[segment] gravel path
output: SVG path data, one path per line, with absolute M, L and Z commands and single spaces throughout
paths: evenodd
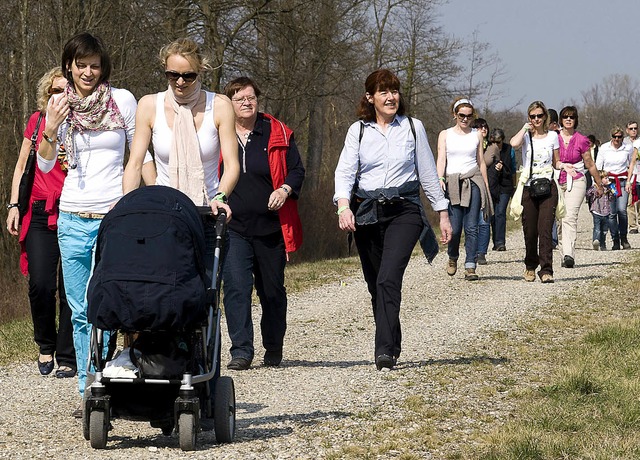
M 420 256 L 412 260 L 405 276 L 402 311 L 404 349 L 397 369 L 391 372 L 377 372 L 373 363 L 373 322 L 365 283 L 360 276 L 290 297 L 290 309 L 284 361 L 280 368 L 261 367 L 262 349 L 257 350 L 253 368 L 243 372 L 222 371 L 235 379 L 237 406 L 237 438 L 233 444 L 217 445 L 212 431 L 200 433 L 197 452 L 180 452 L 176 435 L 166 437 L 145 423 L 114 420 L 106 451 L 94 451 L 82 437 L 81 424 L 69 415 L 79 402 L 74 379 L 59 380 L 37 375 L 35 362 L 22 363 L 0 368 L 0 458 L 184 458 L 309 459 L 320 458 L 349 441 L 352 435 L 346 427 L 367 424 L 367 419 L 358 415 L 370 409 L 377 415 L 371 422 L 393 418 L 399 409 L 397 404 L 412 394 L 441 391 L 436 383 L 429 380 L 428 367 L 434 363 L 457 359 L 463 347 L 483 340 L 489 331 L 512 330 L 553 296 L 586 284 L 620 267 L 635 251 L 596 252 L 591 249 L 591 216 L 584 206 L 581 214 L 576 257 L 577 267 L 571 270 L 560 268 L 560 252 L 554 250 L 555 284 L 527 283 L 522 280 L 524 244 L 520 230 L 508 235 L 507 252 L 490 252 L 487 257 L 489 264 L 478 268 L 481 280 L 473 283 L 464 281 L 461 271 L 452 279 L 445 274 L 446 252 L 441 252 L 431 267 Z M 640 248 L 640 235 L 630 235 L 631 246 Z M 417 452 L 418 457 L 431 458 L 433 453 Z M 229 347 L 224 327 L 223 350 Z M 229 358 L 223 354 L 223 366 Z

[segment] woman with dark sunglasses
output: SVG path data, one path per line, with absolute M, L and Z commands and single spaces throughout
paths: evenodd
M 637 152 L 632 143 L 624 142 L 624 131 L 618 126 L 614 126 L 610 131 L 611 141 L 601 145 L 596 162 L 596 169 L 608 171 L 610 183 L 615 184 L 616 195 L 612 204 L 608 222 L 613 241 L 612 250 L 630 249 L 631 247 L 627 239 L 628 224 L 627 219 L 627 208 L 628 196 L 631 191 L 631 178 L 635 169 Z
M 21 271 L 29 280 L 29 296 L 34 332 L 34 339 L 39 348 L 38 368 L 41 375 L 49 375 L 54 369 L 54 359 L 59 364 L 55 374 L 58 378 L 74 377 L 76 373 L 76 363 L 71 322 L 71 314 L 64 290 L 62 274 L 59 268 L 60 253 L 57 234 L 58 201 L 66 174 L 58 163 L 47 175 L 36 167 L 28 209 L 21 213 L 18 205 L 19 183 L 25 168 L 31 145 L 31 138 L 38 125 L 36 147 L 42 142 L 42 133 L 45 129 L 46 123 L 44 118 L 49 100 L 55 94 L 59 95 L 64 92 L 67 82 L 60 67 L 55 67 L 43 75 L 37 85 L 37 99 L 38 111 L 31 115 L 27 124 L 19 157 L 15 167 L 11 191 L 11 198 L 8 208 L 7 229 L 13 235 L 18 236 L 21 249 L 20 262 Z M 56 292 L 59 300 L 59 318 L 56 326 Z M 19 214 L 23 215 L 21 223 Z
M 558 189 L 554 177 L 554 165 L 557 166 L 559 161 L 559 148 L 558 133 L 548 130 L 548 112 L 546 106 L 540 101 L 534 101 L 527 109 L 528 120 L 523 126 L 510 140 L 511 147 L 522 148 L 522 162 L 523 166 L 518 186 L 511 203 L 511 215 L 516 218 L 522 217 L 522 221 L 525 243 L 525 264 L 524 281 L 534 282 L 536 277 L 535 269 L 540 266 L 538 274 L 542 283 L 554 283 L 553 268 L 552 228 L 558 202 Z M 550 192 L 545 196 L 532 196 L 531 185 L 534 179 L 550 180 Z
M 478 251 L 478 231 L 479 213 L 483 213 L 485 222 L 490 221 L 493 211 L 489 190 L 483 145 L 484 137 L 482 132 L 471 127 L 477 114 L 470 99 L 459 97 L 451 104 L 451 113 L 455 122 L 454 126 L 440 132 L 438 139 L 438 148 L 437 169 L 442 190 L 446 193 L 450 202 L 448 210 L 452 228 L 452 238 L 448 245 L 448 253 L 449 259 L 446 271 L 449 276 L 454 276 L 457 271 L 457 263 L 459 256 L 459 249 L 463 227 L 465 236 L 465 280 L 474 281 L 479 279 L 476 269 L 476 259 Z
M 230 220 L 232 211 L 227 204 L 227 198 L 231 193 L 238 179 L 239 171 L 233 109 L 230 101 L 225 95 L 207 91 L 202 88 L 201 74 L 210 69 L 209 61 L 193 39 L 181 38 L 163 47 L 159 55 L 168 83 L 167 91 L 144 96 L 140 101 L 136 114 L 136 132 L 132 144 L 130 158 L 124 173 L 123 190 L 125 194 L 139 186 L 142 165 L 149 143 L 153 144 L 157 174 L 156 185 L 170 186 L 184 192 L 197 206 L 208 205 L 216 216 L 219 209 L 224 209 Z M 220 150 L 234 154 L 225 155 L 225 170 L 222 178 L 218 178 Z
M 561 110 L 560 115 L 561 128 L 559 138 L 559 154 L 560 162 L 556 165 L 560 172 L 558 181 L 564 194 L 566 214 L 561 221 L 561 237 L 563 257 L 562 266 L 568 268 L 573 268 L 575 263 L 575 244 L 577 236 L 577 224 L 579 211 L 586 195 L 587 185 L 585 174 L 588 169 L 597 185 L 598 193 L 602 192 L 600 177 L 590 153 L 590 143 L 588 138 L 577 131 L 578 125 L 578 112 L 575 106 L 566 106 Z

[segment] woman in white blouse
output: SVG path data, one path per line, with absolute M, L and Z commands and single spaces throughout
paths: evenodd
M 611 212 L 608 219 L 609 228 L 611 232 L 613 243 L 612 250 L 629 249 L 631 248 L 627 238 L 628 225 L 627 210 L 628 197 L 631 192 L 631 178 L 635 168 L 636 160 L 635 149 L 630 142 L 624 142 L 624 131 L 618 126 L 614 126 L 610 132 L 612 140 L 600 146 L 596 163 L 596 169 L 607 171 L 610 182 L 616 185 L 616 196 L 611 206 Z
M 548 130 L 549 117 L 547 109 L 542 101 L 535 101 L 529 105 L 527 113 L 529 119 L 517 133 L 510 140 L 512 147 L 517 148 L 522 147 L 522 162 L 523 166 L 518 189 L 512 201 L 512 210 L 515 204 L 522 207 L 522 221 L 525 243 L 525 265 L 524 280 L 530 282 L 535 281 L 535 270 L 540 266 L 538 274 L 542 283 L 553 283 L 553 260 L 552 229 L 555 218 L 558 201 L 558 191 L 557 184 L 554 178 L 554 166 L 559 165 L 559 142 L 557 132 Z M 550 183 L 550 193 L 545 196 L 533 197 L 531 191 L 531 181 L 535 179 L 548 179 Z M 520 196 L 522 202 L 517 202 Z
M 62 70 L 69 83 L 62 97 L 50 100 L 47 110 L 47 121 L 38 152 L 38 166 L 45 173 L 51 171 L 57 160 L 67 172 L 60 198 L 58 225 L 58 235 L 66 295 L 71 310 L 80 396 L 84 395 L 86 376 L 90 326 L 87 320 L 86 290 L 92 268 L 92 256 L 101 220 L 111 207 L 122 195 L 122 181 L 125 144 L 132 142 L 135 126 L 136 99 L 129 91 L 112 87 L 108 81 L 112 67 L 108 51 L 100 38 L 88 33 L 81 33 L 71 38 L 64 46 L 62 57 Z M 143 178 L 149 182 L 155 181 L 152 159 L 148 154 Z M 76 417 L 82 417 L 82 408 L 73 412 Z
M 390 70 L 380 69 L 369 75 L 365 82 L 365 93 L 360 102 L 358 112 L 360 120 L 349 128 L 335 173 L 335 191 L 333 202 L 337 205 L 338 225 L 341 230 L 354 233 L 364 275 L 371 297 L 376 326 L 375 341 L 375 363 L 378 370 L 394 368 L 401 351 L 401 331 L 399 317 L 403 274 L 418 239 L 427 258 L 432 261 L 439 249 L 435 235 L 425 218 L 419 196 L 421 187 L 440 218 L 441 243 L 447 243 L 451 237 L 451 227 L 447 212 L 448 202 L 438 183 L 434 159 L 429 145 L 424 127 L 420 121 L 406 116 L 398 78 Z

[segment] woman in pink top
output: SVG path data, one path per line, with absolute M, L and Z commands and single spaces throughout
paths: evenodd
M 36 167 L 33 187 L 28 207 L 20 223 L 20 211 L 17 205 L 19 185 L 31 147 L 31 138 L 38 125 L 36 147 L 40 142 L 46 125 L 45 114 L 49 100 L 55 94 L 61 95 L 67 83 L 59 66 L 45 73 L 38 83 L 37 94 L 38 111 L 32 114 L 27 124 L 20 153 L 14 170 L 6 229 L 13 235 L 17 236 L 21 247 L 20 266 L 22 273 L 29 278 L 29 297 L 34 329 L 34 339 L 39 348 L 38 368 L 41 375 L 49 375 L 54 369 L 54 357 L 59 366 L 55 375 L 60 378 L 73 377 L 76 373 L 76 361 L 72 335 L 71 312 L 66 298 L 61 270 L 59 271 L 60 250 L 58 245 L 57 230 L 58 202 L 66 174 L 58 164 L 47 174 Z M 56 322 L 56 290 L 58 295 L 60 312 L 57 327 Z
M 587 181 L 585 175 L 586 169 L 590 172 L 596 183 L 598 190 L 598 195 L 602 193 L 600 177 L 590 153 L 590 143 L 588 138 L 576 130 L 578 126 L 578 112 L 575 106 L 565 106 L 560 113 L 560 119 L 562 127 L 559 134 L 559 155 L 560 161 L 558 165 L 560 172 L 559 183 L 564 194 L 566 214 L 561 223 L 562 227 L 562 249 L 564 257 L 561 266 L 567 268 L 573 268 L 575 263 L 575 245 L 577 233 L 577 223 L 579 211 L 585 197 L 587 186 Z

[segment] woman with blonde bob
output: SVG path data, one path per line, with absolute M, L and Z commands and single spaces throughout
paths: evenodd
M 463 227 L 465 235 L 465 280 L 474 281 L 479 279 L 476 270 L 476 260 L 478 248 L 478 225 L 480 212 L 484 212 L 484 220 L 488 221 L 493 213 L 486 168 L 483 145 L 484 137 L 481 131 L 471 127 L 476 115 L 473 104 L 469 99 L 460 97 L 454 100 L 451 106 L 451 112 L 456 125 L 440 132 L 438 140 L 438 149 L 437 170 L 442 190 L 446 192 L 450 202 L 448 210 L 452 227 L 452 238 L 448 245 L 448 260 L 447 274 L 451 276 L 456 274 L 460 243 Z
M 521 214 L 526 250 L 524 280 L 530 282 L 535 281 L 535 269 L 540 266 L 538 274 L 542 283 L 553 283 L 552 227 L 556 216 L 556 208 L 558 204 L 558 188 L 554 177 L 554 166 L 559 166 L 559 148 L 558 133 L 548 130 L 549 117 L 547 109 L 541 101 L 534 101 L 527 109 L 528 120 L 523 126 L 510 140 L 511 146 L 515 148 L 522 147 L 522 162 L 523 166 L 517 190 L 512 200 L 511 215 L 518 219 Z M 534 179 L 546 179 L 550 181 L 550 192 L 547 196 L 535 197 L 531 191 L 531 184 Z
M 31 115 L 27 124 L 19 157 L 14 172 L 7 221 L 7 228 L 11 234 L 17 236 L 21 247 L 20 266 L 22 273 L 29 278 L 29 297 L 34 329 L 34 339 L 39 348 L 38 368 L 41 375 L 49 375 L 54 369 L 54 357 L 59 366 L 55 374 L 58 378 L 74 377 L 76 373 L 76 362 L 71 321 L 71 313 L 64 290 L 62 271 L 59 267 L 60 255 L 57 234 L 58 202 L 66 174 L 58 163 L 47 175 L 36 167 L 28 209 L 22 212 L 23 218 L 20 226 L 20 211 L 18 206 L 19 184 L 26 165 L 31 146 L 31 138 L 38 126 L 36 146 L 40 144 L 46 124 L 45 115 L 49 101 L 54 95 L 61 96 L 65 89 L 67 82 L 60 67 L 55 67 L 44 74 L 39 81 L 37 87 L 37 111 Z M 59 318 L 56 326 L 56 292 L 59 300 Z

